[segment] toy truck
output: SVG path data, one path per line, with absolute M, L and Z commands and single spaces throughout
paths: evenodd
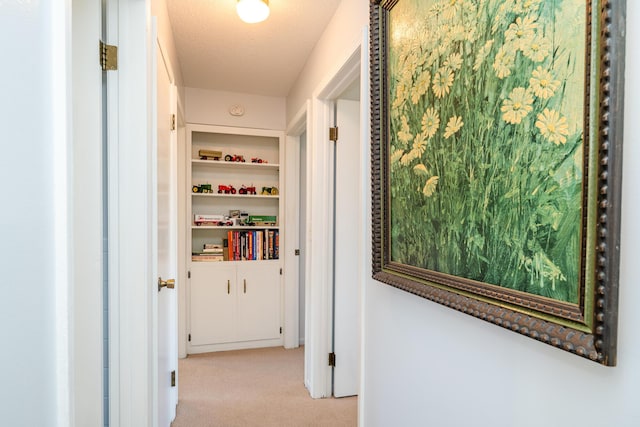
M 274 186 L 272 187 L 262 187 L 261 194 L 261 195 L 265 195 L 269 196 L 270 195 L 274 196 L 279 194 L 278 188 Z
M 247 222 L 252 225 L 259 226 L 277 226 L 277 216 L 263 215 L 252 215 L 248 217 Z
M 229 185 L 219 185 L 218 188 L 218 193 L 221 194 L 236 194 L 236 190 L 233 186 Z
M 231 226 L 235 224 L 230 218 L 221 215 L 194 214 L 194 224 L 197 226 Z
M 213 193 L 212 187 L 211 184 L 203 184 L 199 185 L 193 185 L 192 188 L 192 192 L 195 193 Z
M 198 154 L 201 160 L 219 160 L 222 156 L 222 152 L 217 150 L 206 150 L 202 149 L 200 150 L 199 150 Z
M 257 194 L 255 186 L 252 186 L 248 187 L 243 185 L 238 191 L 239 194 L 245 194 L 255 195 Z
M 235 154 L 234 155 L 228 154 L 226 155 L 225 156 L 225 161 L 232 162 L 245 162 L 244 156 Z

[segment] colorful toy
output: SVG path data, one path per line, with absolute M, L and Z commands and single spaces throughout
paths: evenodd
M 203 150 L 199 150 L 198 154 L 201 160 L 219 160 L 222 156 L 222 152 L 217 150 Z
M 194 224 L 197 226 L 233 226 L 234 222 L 230 218 L 220 215 L 211 215 L 196 214 L 194 217 Z
M 277 187 L 273 186 L 274 187 L 262 187 L 261 194 L 261 195 L 265 195 L 270 196 L 268 195 L 274 196 L 279 194 L 279 191 Z
M 239 194 L 250 194 L 255 195 L 257 194 L 255 186 L 245 187 L 247 186 L 242 185 L 242 186 L 238 191 Z
M 236 190 L 233 186 L 229 185 L 219 185 L 218 188 L 218 193 L 220 194 L 224 193 L 225 194 L 236 194 Z
M 195 193 L 213 193 L 212 187 L 211 184 L 203 184 L 199 185 L 193 185 L 192 188 L 192 192 Z
M 226 155 L 225 156 L 225 161 L 234 162 L 245 162 L 244 156 L 235 154 L 233 155 L 228 154 Z

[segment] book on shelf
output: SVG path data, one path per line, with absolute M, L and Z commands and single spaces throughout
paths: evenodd
M 201 262 L 212 262 L 223 261 L 224 259 L 223 255 L 221 254 L 199 253 L 192 253 L 192 261 Z
M 202 253 L 220 254 L 224 253 L 222 248 L 219 249 L 203 249 Z
M 226 260 L 237 261 L 266 260 L 275 259 L 279 258 L 279 230 L 253 230 L 249 231 L 229 230 L 227 233 L 227 238 L 222 242 L 225 249 L 222 253 Z
M 220 251 L 223 247 L 223 244 L 214 244 L 208 243 L 210 244 L 204 244 L 203 247 L 204 250 L 220 249 Z

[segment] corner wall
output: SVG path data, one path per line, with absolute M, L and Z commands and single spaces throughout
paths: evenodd
M 640 289 L 636 284 L 640 266 L 636 261 L 640 248 L 640 225 L 634 218 L 640 204 L 636 183 L 640 182 L 640 126 L 635 118 L 640 117 L 640 84 L 636 77 L 640 72 L 640 58 L 631 54 L 640 42 L 640 3 L 627 0 L 627 29 L 624 158 L 618 352 L 618 367 L 607 368 L 509 331 L 369 279 L 366 284 L 364 306 L 364 387 L 359 417 L 361 424 L 370 427 L 391 425 L 453 427 L 466 425 L 504 427 L 549 426 L 606 426 L 627 427 L 636 426 L 640 417 L 640 407 L 635 396 L 640 395 L 640 342 L 636 333 L 640 320 Z M 371 245 L 368 241 L 366 249 L 370 253 Z
M 337 70 L 332 69 L 337 65 L 338 60 L 349 56 L 352 47 L 358 45 L 362 37 L 362 29 L 368 25 L 368 2 L 364 0 L 342 0 L 335 13 L 313 50 L 287 97 L 287 123 L 291 122 L 294 116 L 303 106 L 306 101 L 312 97 L 314 91 L 324 83 L 329 83 L 322 80 L 329 76 L 333 76 Z

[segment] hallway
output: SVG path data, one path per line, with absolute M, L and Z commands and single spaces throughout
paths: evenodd
M 222 352 L 193 355 L 179 361 L 179 401 L 176 420 L 172 423 L 173 427 L 262 426 L 319 426 L 338 426 L 349 427 L 357 425 L 357 397 L 335 399 L 311 399 L 303 384 L 303 367 L 304 347 L 288 350 L 281 347 Z

